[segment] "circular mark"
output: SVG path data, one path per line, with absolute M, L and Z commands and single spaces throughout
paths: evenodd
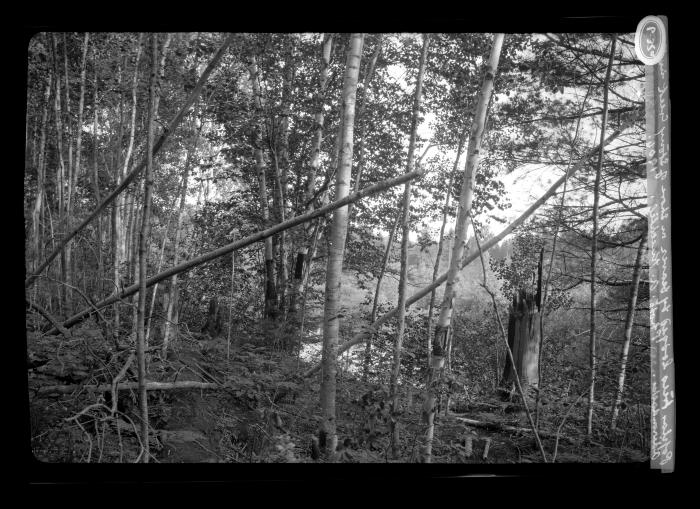
M 640 21 L 637 27 L 635 38 L 635 49 L 637 58 L 647 65 L 654 65 L 661 61 L 665 54 L 667 42 L 666 39 L 666 27 L 660 18 L 656 16 L 647 16 Z

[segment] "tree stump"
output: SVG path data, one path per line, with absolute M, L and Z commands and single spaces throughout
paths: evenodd
M 515 373 L 517 371 L 524 394 L 529 398 L 538 387 L 539 363 L 539 346 L 540 340 L 538 295 L 524 290 L 519 290 L 514 296 L 510 311 L 508 329 L 508 343 L 511 349 L 515 366 L 515 372 L 511 360 L 507 356 L 501 384 L 501 392 L 512 396 L 515 383 Z
M 223 315 L 224 307 L 220 305 L 220 303 L 217 297 L 212 297 L 210 301 L 207 315 L 207 319 L 202 331 L 207 334 L 212 338 L 216 338 L 220 336 L 223 328 Z

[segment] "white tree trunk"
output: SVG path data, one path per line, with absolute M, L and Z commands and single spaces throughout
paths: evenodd
M 615 429 L 624 390 L 627 363 L 632 334 L 636 304 L 638 295 L 639 283 L 641 276 L 641 265 L 644 251 L 646 247 L 647 237 L 647 230 L 644 230 L 638 249 L 633 273 L 630 298 L 628 304 L 627 314 L 625 322 L 624 340 L 620 363 L 620 371 L 618 381 L 618 387 L 615 401 L 613 407 L 611 425 L 611 429 Z
M 399 408 L 398 383 L 400 374 L 401 352 L 405 330 L 405 307 L 408 265 L 407 261 L 410 227 L 410 211 L 411 181 L 407 181 L 404 188 L 402 219 L 402 237 L 400 261 L 400 271 L 398 291 L 398 328 L 394 346 L 393 362 L 390 383 L 390 405 L 391 417 L 390 421 L 392 454 L 395 459 L 399 457 L 399 431 L 397 425 Z M 413 171 L 415 147 L 420 110 L 423 79 L 430 40 L 430 34 L 424 34 L 422 52 L 420 58 L 418 75 L 413 104 L 412 118 L 408 152 L 406 173 Z
M 347 206 L 335 209 L 330 229 L 325 294 L 324 319 L 324 335 L 322 355 L 323 372 L 322 377 L 320 400 L 323 416 L 321 430 L 325 436 L 326 452 L 333 455 L 337 443 L 336 428 L 336 410 L 335 406 L 336 388 L 337 355 L 339 332 L 340 290 L 347 224 Z M 350 47 L 348 52 L 342 97 L 343 101 L 343 125 L 342 142 L 336 178 L 336 190 L 335 201 L 343 198 L 349 194 L 353 149 L 353 134 L 355 111 L 356 93 L 363 40 L 363 33 L 352 33 L 350 41 Z
M 452 309 L 455 290 L 458 283 L 466 241 L 466 234 L 473 196 L 473 185 L 474 177 L 479 160 L 482 139 L 485 126 L 488 106 L 493 92 L 495 75 L 505 35 L 496 33 L 475 112 L 468 149 L 464 175 L 455 227 L 455 238 L 447 274 L 445 291 L 433 341 L 432 359 L 430 380 L 427 387 L 426 404 L 424 411 L 427 415 L 423 422 L 427 424 L 426 439 L 423 453 L 426 462 L 430 462 L 431 456 L 436 396 L 431 383 L 438 378 L 442 370 L 451 325 Z

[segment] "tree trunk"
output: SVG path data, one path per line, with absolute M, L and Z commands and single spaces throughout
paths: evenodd
M 62 33 L 63 45 L 64 69 L 64 85 L 65 99 L 63 111 L 65 118 L 64 127 L 66 131 L 67 159 L 67 168 L 66 183 L 67 187 L 64 201 L 65 207 L 62 220 L 63 227 L 69 231 L 71 229 L 73 205 L 73 197 L 75 186 L 75 179 L 73 167 L 72 127 L 71 123 L 70 102 L 70 77 L 68 67 L 68 58 L 67 54 L 68 50 L 66 34 Z M 66 298 L 64 302 L 67 312 L 73 313 L 73 276 L 72 265 L 73 261 L 72 252 L 72 242 L 67 242 L 64 253 L 63 274 L 62 278 L 65 285 L 65 294 Z
M 218 338 L 222 332 L 223 324 L 223 309 L 219 300 L 218 297 L 212 297 L 210 300 L 208 309 L 207 320 L 201 332 L 207 333 L 212 339 Z
M 39 151 L 37 163 L 37 192 L 34 205 L 32 212 L 32 241 L 34 260 L 31 268 L 36 268 L 42 255 L 42 237 L 40 233 L 41 225 L 42 210 L 44 206 L 45 182 L 45 158 L 48 116 L 52 77 L 50 71 L 44 94 L 44 101 L 42 109 L 40 132 Z
M 92 161 L 93 171 L 93 190 L 95 197 L 96 205 L 100 203 L 101 199 L 98 171 L 97 156 L 98 152 L 97 148 L 98 144 L 98 122 L 97 97 L 98 89 L 97 66 L 97 60 L 95 48 L 93 47 L 94 84 L 93 99 L 93 157 Z M 104 291 L 103 278 L 104 276 L 102 246 L 103 228 L 102 216 L 98 216 L 97 221 L 97 237 L 96 246 L 98 258 L 97 261 L 97 276 L 96 295 L 102 295 Z
M 372 324 L 376 319 L 376 314 L 378 309 L 381 286 L 386 270 L 396 230 L 403 216 L 401 209 L 396 217 L 388 236 L 387 245 L 383 257 L 381 266 L 376 285 L 373 302 L 373 306 L 370 317 Z M 371 351 L 373 338 L 375 334 L 369 334 L 367 338 L 363 367 L 363 381 L 367 383 L 369 375 L 369 371 L 371 363 Z
M 264 127 L 263 110 L 256 57 L 252 55 L 249 70 L 254 96 L 254 103 L 258 118 L 253 133 L 253 150 L 259 185 L 259 193 L 263 223 L 266 229 L 269 225 L 269 209 L 267 192 L 266 171 L 263 149 L 263 131 Z M 276 318 L 278 310 L 277 293 L 275 282 L 273 245 L 272 238 L 265 238 L 265 303 L 263 315 L 266 318 Z
M 611 429 L 615 429 L 624 390 L 626 372 L 626 368 L 631 340 L 640 279 L 643 254 L 646 247 L 647 237 L 647 229 L 644 230 L 638 249 L 634 267 L 630 295 L 625 323 L 624 340 L 621 356 L 617 392 L 612 412 Z
M 199 139 L 200 129 L 196 129 L 195 136 L 187 153 L 180 191 L 180 200 L 177 214 L 175 230 L 175 237 L 173 243 L 173 266 L 179 264 L 179 253 L 185 205 L 188 186 L 188 179 L 192 161 L 195 156 Z M 173 274 L 170 284 L 170 296 L 166 313 L 162 348 L 163 356 L 167 351 L 171 337 L 174 320 L 174 315 L 175 293 L 177 292 L 178 278 L 178 274 Z M 197 118 L 197 107 L 195 107 L 195 113 L 194 117 Z
M 444 241 L 444 231 L 446 226 L 449 206 L 455 176 L 458 169 L 459 162 L 468 133 L 469 132 L 465 123 L 465 127 L 460 137 L 457 153 L 447 189 L 445 197 L 445 201 L 443 209 L 443 216 L 439 236 L 437 253 L 433 268 L 432 281 L 434 282 L 438 276 L 440 263 L 443 251 Z M 436 294 L 434 289 L 431 293 L 428 312 L 428 329 L 427 354 L 428 366 L 430 366 L 434 321 L 434 313 Z
M 538 307 L 537 296 L 524 290 L 520 290 L 513 296 L 508 325 L 508 343 L 513 355 L 513 363 L 507 356 L 501 385 L 507 389 L 508 395 L 512 397 L 516 372 L 519 377 L 524 394 L 531 400 L 528 388 L 537 389 L 538 385 L 539 361 L 539 329 L 538 324 L 540 311 Z M 515 373 L 513 364 L 515 364 Z
M 495 34 L 492 49 L 475 112 L 468 148 L 468 152 L 455 227 L 455 238 L 450 260 L 450 266 L 447 274 L 445 291 L 433 342 L 430 382 L 427 387 L 427 394 L 425 400 L 428 404 L 424 410 L 432 415 L 423 420 L 428 424 L 427 439 L 424 448 L 425 462 L 430 462 L 432 447 L 432 440 L 436 397 L 432 381 L 439 378 L 442 370 L 448 337 L 450 333 L 453 301 L 456 287 L 459 277 L 466 240 L 467 222 L 472 204 L 474 176 L 478 165 L 482 138 L 485 127 L 488 106 L 493 92 L 495 74 L 504 38 L 504 34 Z
M 363 124 L 362 119 L 367 99 L 368 89 L 371 83 L 377 61 L 382 49 L 382 34 L 378 34 L 378 41 L 375 50 L 367 64 L 365 74 L 362 81 L 361 96 L 356 116 L 357 120 L 356 137 L 358 139 L 357 148 L 358 161 L 353 190 L 355 193 L 359 190 L 364 167 L 364 150 Z M 352 222 L 352 215 L 353 207 L 352 204 L 348 207 L 348 215 L 350 223 Z
M 52 40 L 54 60 L 54 74 L 56 81 L 54 99 L 54 112 L 56 132 L 56 148 L 58 163 L 56 180 L 58 209 L 57 212 L 57 222 L 60 229 L 66 217 L 65 207 L 66 199 L 64 190 L 66 179 L 66 171 L 64 166 L 63 149 L 63 131 L 61 107 L 61 83 L 60 72 L 58 66 L 58 52 L 55 34 L 52 34 Z M 60 314 L 62 314 L 68 310 L 68 306 L 67 302 L 68 296 L 66 285 L 59 285 L 59 290 L 58 294 L 62 304 Z M 62 282 L 67 282 L 67 260 L 65 251 L 62 250 L 60 260 L 60 278 Z
M 158 40 L 157 34 L 152 34 L 152 66 L 149 95 L 149 104 L 147 130 L 147 163 L 145 175 L 144 194 L 144 202 L 140 235 L 139 240 L 139 288 L 138 311 L 137 344 L 138 385 L 141 419 L 141 440 L 144 445 L 145 450 L 141 461 L 148 464 L 150 455 L 149 450 L 148 428 L 149 428 L 148 416 L 145 344 L 146 279 L 148 251 L 148 239 L 150 227 L 150 215 L 153 181 L 153 154 L 155 109 L 156 103 L 157 72 Z
M 277 169 L 278 173 L 277 180 L 278 190 L 279 222 L 284 222 L 286 218 L 290 216 L 291 212 L 288 201 L 288 176 L 290 164 L 289 157 L 289 120 L 291 113 L 295 62 L 294 58 L 295 44 L 295 37 L 292 33 L 289 37 L 283 73 L 282 94 L 282 100 L 279 125 L 278 146 L 277 153 L 279 157 Z M 279 290 L 279 309 L 281 314 L 284 319 L 288 311 L 287 300 L 287 286 L 289 282 L 287 263 L 287 248 L 286 231 L 282 231 L 279 236 L 278 281 L 277 285 Z
M 598 161 L 594 186 L 593 223 L 591 258 L 590 326 L 589 346 L 590 358 L 590 379 L 587 424 L 587 434 L 590 438 L 592 431 L 593 415 L 595 399 L 595 385 L 597 373 L 596 344 L 596 288 L 595 284 L 596 276 L 598 223 L 598 212 L 600 183 L 604 153 L 604 148 L 602 142 L 605 138 L 608 113 L 608 89 L 616 45 L 616 36 L 613 36 L 604 85 L 604 90 L 601 132 L 601 144 L 598 156 Z
M 324 335 L 322 355 L 323 370 L 320 397 L 323 419 L 321 427 L 321 442 L 326 444 L 326 454 L 333 455 L 337 444 L 335 399 L 336 391 L 337 354 L 339 332 L 340 293 L 341 277 L 347 227 L 347 206 L 335 209 L 330 229 L 325 294 L 324 317 Z M 353 134 L 356 93 L 364 34 L 352 33 L 347 58 L 343 90 L 343 124 L 342 143 L 336 177 L 336 201 L 349 195 L 353 148 Z
M 76 188 L 78 179 L 80 175 L 81 158 L 82 142 L 84 102 L 86 75 L 86 66 L 88 47 L 89 33 L 85 33 L 83 46 L 83 50 L 81 64 L 80 93 L 78 111 L 78 117 L 76 143 L 76 149 L 73 182 L 73 187 Z
M 333 43 L 333 34 L 324 34 L 321 55 L 321 67 L 319 79 L 319 88 L 315 99 L 316 107 L 314 123 L 314 136 L 303 199 L 305 206 L 305 212 L 311 212 L 314 208 L 313 195 L 314 197 L 316 175 L 320 166 L 320 157 L 324 125 L 324 112 L 325 96 L 328 79 L 328 69 L 330 64 L 331 50 Z M 302 237 L 299 249 L 296 256 L 294 274 L 294 286 L 290 300 L 290 312 L 294 313 L 298 307 L 298 301 L 302 293 L 302 289 L 305 285 L 305 275 L 308 271 L 308 266 L 313 255 L 309 253 L 309 245 L 314 243 L 315 237 L 312 233 L 319 228 L 314 228 L 311 223 L 306 223 L 302 229 Z M 301 324 L 303 317 L 298 319 Z
M 148 288 L 159 282 L 203 264 L 267 238 L 283 230 L 291 228 L 320 217 L 330 212 L 362 198 L 376 194 L 388 188 L 401 184 L 407 180 L 421 176 L 422 172 L 416 169 L 416 171 L 393 178 L 368 187 L 358 192 L 319 208 L 310 213 L 297 216 L 277 225 L 226 245 L 204 254 L 179 264 L 149 278 L 146 283 Z M 139 282 L 124 289 L 117 294 L 113 294 L 92 306 L 81 311 L 71 317 L 62 324 L 65 327 L 70 327 L 80 322 L 101 308 L 111 305 L 139 291 Z M 46 334 L 51 334 L 54 332 L 52 328 Z M 411 298 L 406 303 L 409 305 Z
M 389 396 L 390 400 L 390 411 L 391 415 L 390 422 L 392 455 L 396 459 L 399 455 L 399 430 L 397 426 L 399 415 L 398 381 L 400 376 L 401 352 L 405 330 L 405 307 L 408 265 L 407 261 L 410 229 L 410 211 L 411 181 L 407 181 L 404 188 L 402 216 L 402 237 L 400 261 L 400 273 L 398 291 L 398 312 L 397 319 L 398 323 L 397 333 L 394 346 L 393 363 L 391 375 Z M 430 40 L 430 34 L 424 34 L 422 52 L 420 58 L 418 75 L 413 104 L 412 118 L 408 152 L 406 173 L 413 171 L 415 147 L 420 110 L 423 79 Z

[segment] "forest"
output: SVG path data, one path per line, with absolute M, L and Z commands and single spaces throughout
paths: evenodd
M 27 46 L 24 197 L 26 350 L 31 454 L 47 463 L 642 463 L 649 460 L 650 410 L 649 270 L 644 65 L 636 58 L 634 33 L 214 33 L 38 32 Z

